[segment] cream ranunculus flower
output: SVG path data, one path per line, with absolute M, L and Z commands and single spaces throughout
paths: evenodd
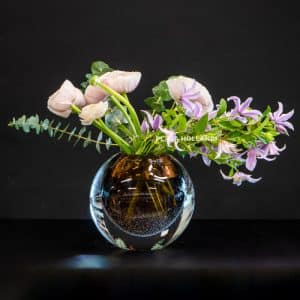
M 49 97 L 48 102 L 48 109 L 53 113 L 59 116 L 66 118 L 71 114 L 71 107 L 70 109 L 71 104 L 77 105 L 77 106 L 81 107 L 85 105 L 86 103 L 85 99 L 81 91 L 72 84 L 69 80 L 65 80 L 59 89 L 53 94 Z
M 213 111 L 213 103 L 212 98 L 206 87 L 199 83 L 195 79 L 183 76 L 178 76 L 169 79 L 166 81 L 169 91 L 170 95 L 175 101 L 183 106 L 188 116 L 198 119 L 206 113 Z
M 129 93 L 136 89 L 141 79 L 141 73 L 139 72 L 130 72 L 115 70 L 117 71 L 108 72 L 102 75 L 99 79 L 99 81 L 107 85 L 112 89 L 119 93 Z
M 87 104 L 93 104 L 97 103 L 101 101 L 105 101 L 106 100 L 108 96 L 100 87 L 89 85 L 86 89 L 84 94 Z
M 82 125 L 91 125 L 93 122 L 95 120 L 103 117 L 108 109 L 108 102 L 106 101 L 102 102 L 102 101 L 96 104 L 91 104 L 84 107 L 79 115 Z

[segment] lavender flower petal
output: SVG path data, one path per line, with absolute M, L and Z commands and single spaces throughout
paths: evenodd
M 251 148 L 253 149 L 248 150 L 246 162 L 246 167 L 249 171 L 253 171 L 255 169 L 257 162 L 257 152 L 255 148 Z
M 149 130 L 149 126 L 147 121 L 144 119 L 141 125 L 142 134 L 143 133 L 144 133 L 148 131 Z
M 250 104 L 252 103 L 253 99 L 254 98 L 250 97 L 246 99 L 245 102 L 243 102 L 240 106 L 240 107 L 239 111 L 243 112 L 244 111 L 248 108 L 249 108 Z

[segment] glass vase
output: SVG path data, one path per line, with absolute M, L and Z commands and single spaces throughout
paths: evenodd
M 90 209 L 93 221 L 100 232 L 109 242 L 120 248 L 128 250 L 158 250 L 170 244 L 181 235 L 189 223 L 194 210 L 194 189 L 190 176 L 180 162 L 170 155 L 150 156 L 144 156 L 117 154 L 109 159 L 100 167 L 93 180 L 90 192 Z

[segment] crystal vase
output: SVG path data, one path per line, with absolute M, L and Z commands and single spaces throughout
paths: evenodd
M 150 156 L 144 156 L 117 154 L 109 159 L 100 167 L 93 180 L 90 192 L 90 209 L 93 221 L 100 232 L 109 242 L 120 248 L 128 250 L 159 250 L 170 244 L 181 235 L 189 223 L 194 210 L 194 189 L 190 176 L 180 162 L 170 155 Z

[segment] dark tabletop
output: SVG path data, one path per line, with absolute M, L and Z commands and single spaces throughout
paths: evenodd
M 0 251 L 1 273 L 0 299 L 44 299 L 70 299 L 76 296 L 86 299 L 89 294 L 98 295 L 107 299 L 113 298 L 150 299 L 157 298 L 158 293 L 176 298 L 192 297 L 205 295 L 246 299 L 259 296 L 283 295 L 287 298 L 300 290 L 300 221 L 193 221 L 184 234 L 174 243 L 164 250 L 155 252 L 127 252 L 114 248 L 101 237 L 91 221 L 26 220 L 4 221 L 0 221 L 1 247 Z

